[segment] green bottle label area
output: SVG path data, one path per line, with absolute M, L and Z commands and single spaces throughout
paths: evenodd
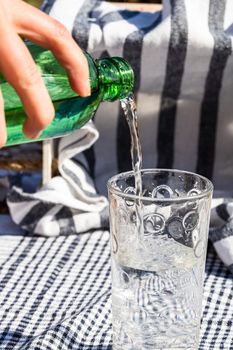
M 43 131 L 41 135 L 37 140 L 38 141 L 46 139 L 64 136 L 81 127 L 89 121 L 94 115 L 99 105 L 102 100 L 102 95 L 98 92 L 94 92 L 91 96 L 81 99 L 77 98 L 73 98 L 69 99 L 59 102 L 55 102 L 54 104 L 56 111 L 55 117 L 49 126 Z M 8 133 L 7 146 L 21 144 L 36 141 L 27 138 L 23 133 L 22 129 L 25 118 L 24 110 L 21 108 L 17 109 L 11 110 L 7 112 L 7 131 Z M 15 122 L 17 119 L 17 123 Z
M 132 68 L 123 58 L 116 57 L 103 59 L 95 61 L 86 53 L 84 53 L 87 59 L 89 66 L 90 82 L 92 94 L 88 97 L 84 98 L 78 96 L 70 87 L 68 78 L 65 71 L 56 60 L 51 52 L 33 44 L 26 43 L 39 69 L 54 105 L 56 113 L 54 119 L 50 125 L 45 129 L 37 140 L 41 140 L 65 135 L 81 127 L 93 117 L 99 105 L 103 101 L 112 101 L 126 97 L 133 89 L 134 79 Z M 7 145 L 14 145 L 28 142 L 35 141 L 27 138 L 22 131 L 23 126 L 26 116 L 21 102 L 18 96 L 12 87 L 0 75 L 0 87 L 2 91 L 4 99 L 7 128 Z

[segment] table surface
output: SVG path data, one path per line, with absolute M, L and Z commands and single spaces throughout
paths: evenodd
M 73 349 L 96 350 L 104 350 L 111 349 L 111 306 L 109 236 L 108 231 L 97 231 L 80 235 L 61 236 L 56 238 L 33 237 L 23 234 L 13 225 L 9 230 L 9 222 L 2 223 L 0 233 L 0 349 L 51 350 L 69 350 Z M 205 279 L 201 336 L 199 350 L 216 349 L 233 349 L 233 300 L 232 277 L 211 247 L 208 254 Z

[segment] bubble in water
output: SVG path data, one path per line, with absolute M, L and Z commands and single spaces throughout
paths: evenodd
M 154 234 L 159 234 L 163 232 L 165 227 L 165 218 L 160 214 L 149 214 L 144 217 L 144 225 L 145 233 Z
M 172 190 L 169 186 L 165 185 L 160 185 L 153 189 L 152 194 L 151 193 L 152 198 L 156 198 L 160 199 L 167 198 L 172 198 L 173 195 L 173 191 Z

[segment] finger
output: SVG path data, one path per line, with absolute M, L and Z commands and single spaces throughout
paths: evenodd
M 0 147 L 3 147 L 5 145 L 7 138 L 6 125 L 4 113 L 4 103 L 1 91 L 0 92 Z
M 89 69 L 87 61 L 82 51 L 66 28 L 61 23 L 45 14 L 41 11 L 27 4 L 20 2 L 21 11 L 17 10 L 17 6 L 19 6 L 19 2 L 17 1 L 17 5 L 14 9 L 15 13 L 15 24 L 19 33 L 34 42 L 51 50 L 57 59 L 64 67 L 67 71 L 72 88 L 81 96 L 86 96 L 90 95 Z
M 32 138 L 36 138 L 43 129 L 49 125 L 54 116 L 54 109 L 48 93 L 38 70 L 29 52 L 23 42 L 12 29 L 6 26 L 7 29 L 1 29 L 0 54 L 1 52 L 0 69 L 8 82 L 12 85 L 18 94 L 24 106 L 27 117 L 23 129 L 26 136 Z

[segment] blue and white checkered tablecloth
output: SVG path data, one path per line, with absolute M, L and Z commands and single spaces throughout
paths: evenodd
M 96 231 L 80 235 L 61 236 L 53 238 L 35 237 L 21 235 L 0 235 L 0 349 L 31 350 L 106 350 L 111 349 L 111 307 L 109 235 L 108 231 Z M 201 331 L 200 350 L 215 349 L 233 349 L 233 281 L 231 275 L 211 247 L 208 253 L 204 290 L 203 317 Z

